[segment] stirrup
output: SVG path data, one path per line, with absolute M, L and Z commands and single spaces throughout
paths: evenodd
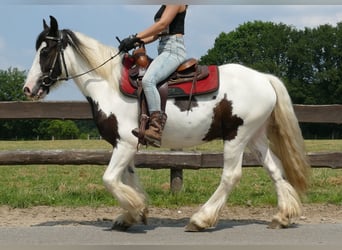
M 144 140 L 147 144 L 148 145 L 159 148 L 161 147 L 161 140 L 159 140 L 151 138 L 145 136 L 144 139 Z
M 139 128 L 136 128 L 131 131 L 133 135 L 137 137 L 138 139 L 138 144 L 147 145 L 160 148 L 161 146 L 161 141 L 148 137 L 142 134 Z
M 136 128 L 131 131 L 134 136 L 138 138 L 138 143 L 137 147 L 140 145 L 138 144 L 147 145 L 147 143 L 145 139 L 144 132 L 142 133 L 140 129 L 138 128 Z
M 146 145 L 147 145 L 146 141 L 144 139 L 145 135 L 145 131 L 146 125 L 150 117 L 145 114 L 141 114 L 140 121 L 140 123 L 139 128 L 136 128 L 131 131 L 133 135 L 137 137 L 138 139 L 138 147 L 139 145 L 139 144 Z

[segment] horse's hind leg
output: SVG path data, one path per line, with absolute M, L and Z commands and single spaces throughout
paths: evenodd
M 281 161 L 279 159 L 270 149 L 268 143 L 266 136 L 264 132 L 262 132 L 255 136 L 248 145 L 248 147 L 254 154 L 262 164 L 267 171 L 273 181 L 275 186 L 278 199 L 278 207 L 279 211 L 273 218 L 269 228 L 285 228 L 289 226 L 291 222 L 291 218 L 301 215 L 301 204 L 300 199 L 296 191 L 286 179 Z
M 201 207 L 199 211 L 192 216 L 188 225 L 186 226 L 185 231 L 201 231 L 207 228 L 214 227 L 217 223 L 220 210 L 224 207 L 228 196 L 230 192 L 239 180 L 240 180 L 242 172 L 242 161 L 243 151 L 245 144 L 237 141 L 236 139 L 232 141 L 226 141 L 224 145 L 224 164 L 223 171 L 220 184 L 214 193 L 208 201 Z

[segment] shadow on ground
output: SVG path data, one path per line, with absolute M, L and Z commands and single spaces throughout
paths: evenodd
M 148 224 L 146 225 L 138 224 L 131 227 L 125 232 L 132 233 L 144 233 L 148 231 L 153 230 L 160 227 L 176 227 L 183 228 L 188 224 L 189 218 L 172 219 L 166 218 L 154 218 L 152 217 L 148 219 Z M 111 231 L 112 224 L 112 220 L 106 219 L 100 219 L 96 220 L 67 220 L 47 221 L 42 223 L 31 225 L 35 227 L 44 226 L 93 226 L 101 228 L 105 231 Z M 242 226 L 253 224 L 265 225 L 266 228 L 269 223 L 268 221 L 260 220 L 220 220 L 217 226 L 213 228 L 205 230 L 207 232 L 211 232 L 223 230 L 229 228 L 237 227 Z M 291 227 L 296 227 L 295 223 Z

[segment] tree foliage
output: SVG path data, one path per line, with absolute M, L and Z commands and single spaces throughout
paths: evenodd
M 21 71 L 16 68 L 10 68 L 7 70 L 0 70 L 0 101 L 19 101 L 26 100 L 22 90 L 22 86 L 25 79 L 26 75 L 25 71 Z M 37 125 L 39 121 L 29 120 L 17 120 L 13 121 L 9 120 L 0 120 L 0 139 L 4 139 L 27 138 L 28 135 L 30 139 L 32 138 L 29 132 L 33 130 Z
M 59 120 L 45 120 L 40 123 L 40 124 L 36 131 L 39 137 L 43 139 L 48 139 L 52 138 L 59 139 L 75 139 L 79 137 L 80 133 L 80 131 L 77 126 L 75 122 L 69 120 L 65 121 Z
M 25 71 L 21 71 L 16 68 L 10 68 L 7 70 L 0 70 L 0 101 L 16 101 L 25 100 L 25 96 L 21 90 L 22 89 L 22 85 L 26 77 L 25 75 Z

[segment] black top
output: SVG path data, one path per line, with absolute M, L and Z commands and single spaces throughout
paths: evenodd
M 175 34 L 183 34 L 184 36 L 184 25 L 186 12 L 186 8 L 183 12 L 178 13 L 170 24 L 168 28 L 168 31 L 166 31 L 166 34 L 172 35 Z M 166 7 L 166 5 L 162 5 L 161 7 L 155 15 L 154 20 L 157 21 L 160 19 Z M 165 32 L 162 33 L 165 34 Z

